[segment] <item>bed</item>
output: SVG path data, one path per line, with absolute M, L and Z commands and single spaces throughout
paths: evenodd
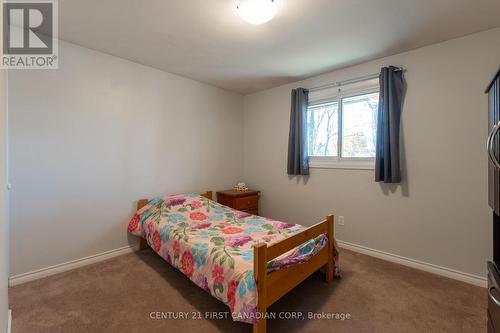
M 233 320 L 246 322 L 253 324 L 253 333 L 266 333 L 266 309 L 318 269 L 324 268 L 327 283 L 330 283 L 338 272 L 338 253 L 334 238 L 334 215 L 329 215 L 322 221 L 308 228 L 295 224 L 286 223 L 241 212 L 212 201 L 212 191 L 201 194 L 192 193 L 173 195 L 149 200 L 143 199 L 138 202 L 138 210 L 128 225 L 128 231 L 132 234 L 140 237 L 140 250 L 150 247 L 165 260 L 179 270 L 201 288 L 229 306 Z

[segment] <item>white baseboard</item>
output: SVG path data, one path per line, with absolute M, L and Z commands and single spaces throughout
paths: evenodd
M 11 329 L 12 317 L 12 311 L 10 308 L 8 311 L 8 316 L 7 329 L 7 333 L 11 333 Z
M 384 260 L 421 270 L 443 276 L 482 287 L 487 287 L 487 279 L 483 277 L 432 264 L 420 261 L 355 244 L 339 240 L 336 240 L 340 247 L 345 249 L 375 257 Z M 13 286 L 74 269 L 80 267 L 99 262 L 104 260 L 136 251 L 139 245 L 135 245 L 127 246 L 87 257 L 56 265 L 25 273 L 13 276 L 9 278 L 9 286 Z
M 22 274 L 11 276 L 9 279 L 9 286 L 13 286 L 49 276 L 71 270 L 80 267 L 95 263 L 118 256 L 134 252 L 138 249 L 138 243 L 133 245 L 127 246 L 112 250 L 75 260 L 40 269 Z
M 487 287 L 487 278 L 467 273 L 444 267 L 397 255 L 355 244 L 343 241 L 337 240 L 338 245 L 342 248 L 392 262 L 417 269 L 443 276 L 485 288 Z

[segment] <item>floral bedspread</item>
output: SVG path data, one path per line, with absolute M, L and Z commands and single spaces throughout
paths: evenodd
M 178 269 L 200 287 L 229 306 L 234 320 L 252 323 L 257 322 L 257 296 L 256 283 L 253 276 L 253 245 L 264 242 L 271 244 L 286 238 L 304 229 L 301 225 L 285 223 L 241 212 L 215 202 L 199 195 L 190 193 L 158 198 L 149 201 L 147 205 L 138 211 L 128 225 L 128 232 L 146 239 L 149 245 L 170 264 Z M 327 242 L 327 235 L 322 235 L 282 255 L 268 263 L 268 271 L 278 270 L 288 266 L 305 262 L 323 248 Z M 338 253 L 335 249 L 335 274 L 339 274 Z

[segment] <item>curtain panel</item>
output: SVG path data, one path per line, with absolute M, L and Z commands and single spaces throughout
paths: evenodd
M 379 78 L 380 82 L 379 105 L 377 123 L 376 155 L 375 162 L 375 182 L 400 183 L 401 179 L 399 141 L 400 143 L 400 122 L 404 95 L 406 88 L 406 83 L 404 79 L 402 68 L 392 66 L 382 68 Z
M 303 88 L 292 89 L 291 96 L 291 103 L 290 124 L 288 150 L 288 154 L 287 171 L 288 175 L 309 175 L 309 165 L 308 160 L 307 145 L 306 141 L 307 137 L 306 121 L 308 102 L 308 90 Z

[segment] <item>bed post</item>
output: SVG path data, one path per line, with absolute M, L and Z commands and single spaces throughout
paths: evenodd
M 141 251 L 147 249 L 148 245 L 146 239 L 145 239 L 141 237 L 140 240 L 139 247 L 139 251 Z M 137 210 L 139 210 L 145 206 L 147 205 L 148 201 L 147 199 L 142 199 L 138 201 L 137 206 Z
M 333 281 L 334 273 L 334 220 L 334 216 L 331 214 L 326 216 L 326 218 L 328 229 L 327 235 L 328 239 L 328 262 L 326 266 L 326 281 L 329 283 Z
M 266 284 L 267 268 L 267 244 L 261 243 L 254 246 L 254 278 L 256 282 L 258 295 L 257 299 L 258 301 L 257 310 L 259 313 L 259 320 L 257 324 L 253 324 L 253 333 L 266 333 L 266 316 L 267 288 Z

